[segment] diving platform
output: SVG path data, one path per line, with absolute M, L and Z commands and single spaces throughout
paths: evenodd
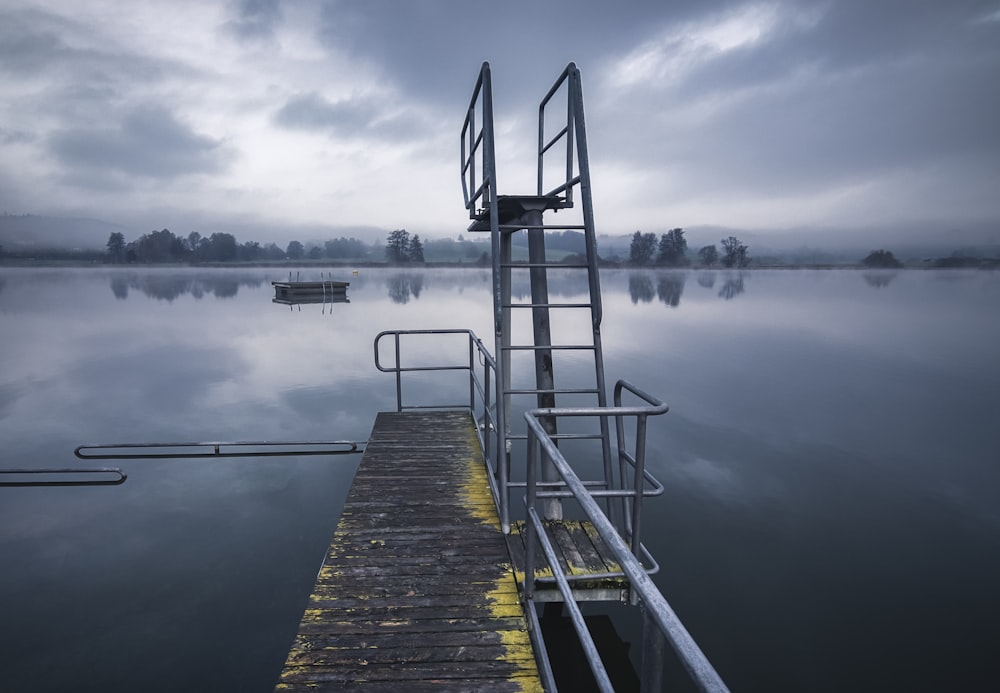
M 474 420 L 468 411 L 379 412 L 331 543 L 275 691 L 360 689 L 374 691 L 474 690 L 541 691 L 542 686 L 482 454 Z
M 641 540 L 644 503 L 665 491 L 647 464 L 647 425 L 669 409 L 665 402 L 621 378 L 611 386 L 605 380 L 601 334 L 602 306 L 580 73 L 571 62 L 539 104 L 538 185 L 533 195 L 499 195 L 496 176 L 491 71 L 484 62 L 461 131 L 463 192 L 472 230 L 491 234 L 494 350 L 465 328 L 382 331 L 373 340 L 375 368 L 395 378 L 396 411 L 379 413 L 276 686 L 275 691 L 357 690 L 376 691 L 556 691 L 558 653 L 574 635 L 580 654 L 571 656 L 569 668 L 589 672 L 598 691 L 614 691 L 607 648 L 598 644 L 580 605 L 587 601 L 637 609 L 641 625 L 638 677 L 642 691 L 662 690 L 665 667 L 682 666 L 698 690 L 723 693 L 729 690 L 651 578 L 660 568 Z M 195 443 L 83 446 L 76 453 L 84 459 L 354 454 L 360 442 L 264 442 L 248 443 Z M 590 290 L 580 303 L 550 302 L 547 270 L 578 271 Z M 346 292 L 347 282 L 290 282 L 273 282 L 277 301 L 287 292 L 334 302 Z M 585 253 L 580 261 L 568 265 L 546 255 L 545 235 L 582 231 Z M 565 123 L 551 138 L 545 134 L 545 107 L 556 94 L 565 95 Z M 545 190 L 543 161 L 547 153 L 560 159 L 549 171 L 564 172 L 555 188 Z M 583 223 L 546 220 L 545 215 L 572 208 L 575 194 Z M 514 275 L 528 272 L 531 302 L 514 300 Z M 526 231 L 529 262 L 514 261 L 513 236 Z M 542 627 L 557 616 L 568 619 L 572 632 Z M 584 316 L 570 330 L 552 314 Z M 553 356 L 570 353 L 579 365 L 572 370 Z

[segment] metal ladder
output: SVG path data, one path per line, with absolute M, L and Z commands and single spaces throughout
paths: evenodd
M 503 433 L 504 462 L 499 465 L 501 523 L 506 534 L 510 531 L 510 494 L 512 489 L 526 486 L 510 477 L 512 442 L 526 440 L 527 434 L 513 410 L 562 406 L 607 406 L 600 327 L 602 312 L 590 175 L 580 71 L 570 62 L 540 103 L 538 115 L 537 186 L 535 195 L 498 195 L 497 184 L 491 73 L 489 63 L 483 63 L 462 128 L 462 178 L 465 203 L 471 222 L 468 231 L 491 233 L 495 351 L 498 363 L 498 425 Z M 589 486 L 608 489 L 613 474 L 608 421 L 602 417 L 597 431 L 557 432 L 555 417 L 543 417 L 542 424 L 555 441 L 589 440 L 600 441 L 603 478 L 586 482 Z M 552 271 L 586 273 L 586 301 L 555 301 L 549 294 L 549 278 Z M 546 236 L 553 232 L 583 232 L 584 250 L 566 261 L 556 260 L 546 248 Z M 582 356 L 593 361 L 593 379 L 572 388 L 555 382 L 560 362 Z M 587 326 L 582 328 L 566 319 L 574 338 L 564 341 L 553 341 L 553 321 L 573 313 L 578 324 L 582 313 Z M 546 157 L 560 157 L 558 184 L 546 190 Z M 527 301 L 513 298 L 513 283 L 527 273 L 531 298 Z M 515 235 L 524 230 L 527 237 L 527 259 L 515 256 Z M 545 519 L 562 519 L 560 500 L 545 501 Z M 575 199 L 581 204 L 570 223 L 554 222 L 551 216 L 574 207 Z M 557 95 L 565 95 L 565 119 L 549 107 Z M 534 368 L 513 368 L 512 359 L 532 359 Z M 558 478 L 553 469 L 543 468 L 543 480 L 554 483 Z M 534 371 L 534 383 L 512 378 L 515 373 L 521 376 Z M 530 317 L 530 335 L 520 316 Z

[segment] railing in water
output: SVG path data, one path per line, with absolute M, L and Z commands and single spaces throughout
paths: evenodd
M 665 646 L 670 644 L 699 690 L 717 692 L 729 690 L 650 578 L 658 567 L 640 543 L 642 497 L 660 494 L 664 489 L 645 468 L 646 418 L 666 413 L 667 405 L 624 380 L 616 383 L 613 407 L 535 409 L 525 413 L 528 435 L 526 482 L 512 484 L 502 448 L 502 407 L 495 406 L 497 362 L 472 330 L 454 329 L 448 330 L 396 330 L 381 332 L 374 341 L 376 367 L 381 371 L 395 374 L 397 409 L 469 409 L 479 423 L 478 430 L 495 500 L 504 511 L 510 486 L 525 486 L 526 528 L 525 613 L 529 620 L 542 674 L 554 689 L 554 679 L 548 659 L 538 616 L 532 600 L 536 583 L 555 583 L 562 596 L 598 686 L 603 691 L 615 690 L 573 595 L 571 583 L 583 579 L 623 575 L 629 580 L 630 602 L 643 610 L 641 690 L 660 690 Z M 596 488 L 578 476 L 539 420 L 546 417 L 598 417 L 615 420 L 620 478 L 617 488 Z M 613 554 L 622 572 L 605 575 L 568 575 L 562 570 L 555 549 L 545 532 L 538 506 L 540 499 L 574 499 Z M 403 399 L 403 374 L 436 371 L 468 371 L 468 401 L 453 404 L 405 405 Z M 457 362 L 440 365 L 403 365 L 401 358 L 401 336 L 465 335 L 468 355 Z M 553 577 L 535 578 L 536 550 L 540 549 L 553 569 Z M 560 482 L 538 482 L 537 468 L 543 461 L 557 469 Z M 380 344 L 391 338 L 394 363 L 382 363 Z M 634 419 L 634 447 L 628 449 L 626 423 Z M 641 405 L 623 406 L 625 392 L 642 401 Z M 621 516 L 617 526 L 611 516 Z

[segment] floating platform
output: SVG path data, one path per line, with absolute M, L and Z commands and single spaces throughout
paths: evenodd
M 542 687 L 507 548 L 490 488 L 473 418 L 469 412 L 457 411 L 379 413 L 334 535 L 275 691 L 364 689 L 370 691 L 542 691 Z
M 336 302 L 338 297 L 345 297 L 350 282 L 338 281 L 325 281 L 297 282 L 271 281 L 274 290 L 276 302 L 292 302 L 296 303 L 309 302 L 322 302 L 324 297 L 329 301 Z

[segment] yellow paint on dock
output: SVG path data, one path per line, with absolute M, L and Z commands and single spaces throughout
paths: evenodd
M 471 417 L 467 412 L 380 413 L 276 689 L 282 691 L 358 688 L 374 691 L 477 690 L 542 691 L 541 683 L 514 577 Z

